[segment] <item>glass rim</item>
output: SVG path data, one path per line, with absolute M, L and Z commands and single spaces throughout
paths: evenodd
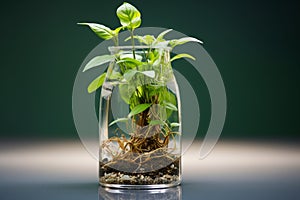
M 145 45 L 136 45 L 138 46 L 134 46 L 135 51 L 136 50 L 143 49 L 162 49 L 170 51 L 173 48 L 166 46 L 168 47 L 158 47 L 160 46 L 155 47 L 155 46 L 153 47 Z M 109 46 L 108 49 L 110 52 L 113 52 L 117 50 L 132 50 L 133 48 L 134 47 L 130 45 L 127 45 L 123 46 Z

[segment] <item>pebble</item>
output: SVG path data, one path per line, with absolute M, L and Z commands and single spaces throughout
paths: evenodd
M 109 178 L 105 180 L 107 181 L 105 182 L 110 183 L 115 182 L 115 179 L 111 178 Z
M 127 175 L 126 175 L 122 176 L 123 177 L 119 180 L 127 181 L 126 180 L 130 181 L 132 179 Z
M 170 175 L 165 175 L 164 177 L 168 179 L 172 179 L 173 177 Z

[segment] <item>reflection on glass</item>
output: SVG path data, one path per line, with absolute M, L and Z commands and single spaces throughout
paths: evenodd
M 98 199 L 101 200 L 114 200 L 118 199 L 135 200 L 143 199 L 146 200 L 157 200 L 161 199 L 174 200 L 181 200 L 181 195 L 182 191 L 181 186 L 174 187 L 162 189 L 151 189 L 145 190 L 137 189 L 139 190 L 129 189 L 131 190 L 125 189 L 117 189 L 107 188 L 100 186 L 99 185 L 98 195 Z

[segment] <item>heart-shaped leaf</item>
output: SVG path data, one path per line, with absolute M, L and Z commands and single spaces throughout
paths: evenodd
M 125 3 L 120 6 L 117 10 L 116 13 L 119 19 L 122 26 L 127 27 L 127 28 L 132 30 L 140 26 L 141 22 L 141 17 L 140 19 L 141 14 L 140 13 L 135 7 L 130 4 L 125 2 Z

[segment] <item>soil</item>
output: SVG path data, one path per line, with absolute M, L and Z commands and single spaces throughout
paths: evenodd
M 137 185 L 167 184 L 173 183 L 180 180 L 179 173 L 180 175 L 180 167 L 181 159 L 165 155 L 157 157 L 149 158 L 145 160 L 137 162 L 132 160 L 126 160 L 124 159 L 112 161 L 107 162 L 106 160 L 99 162 L 100 166 L 99 171 L 100 182 L 106 184 L 114 184 Z

